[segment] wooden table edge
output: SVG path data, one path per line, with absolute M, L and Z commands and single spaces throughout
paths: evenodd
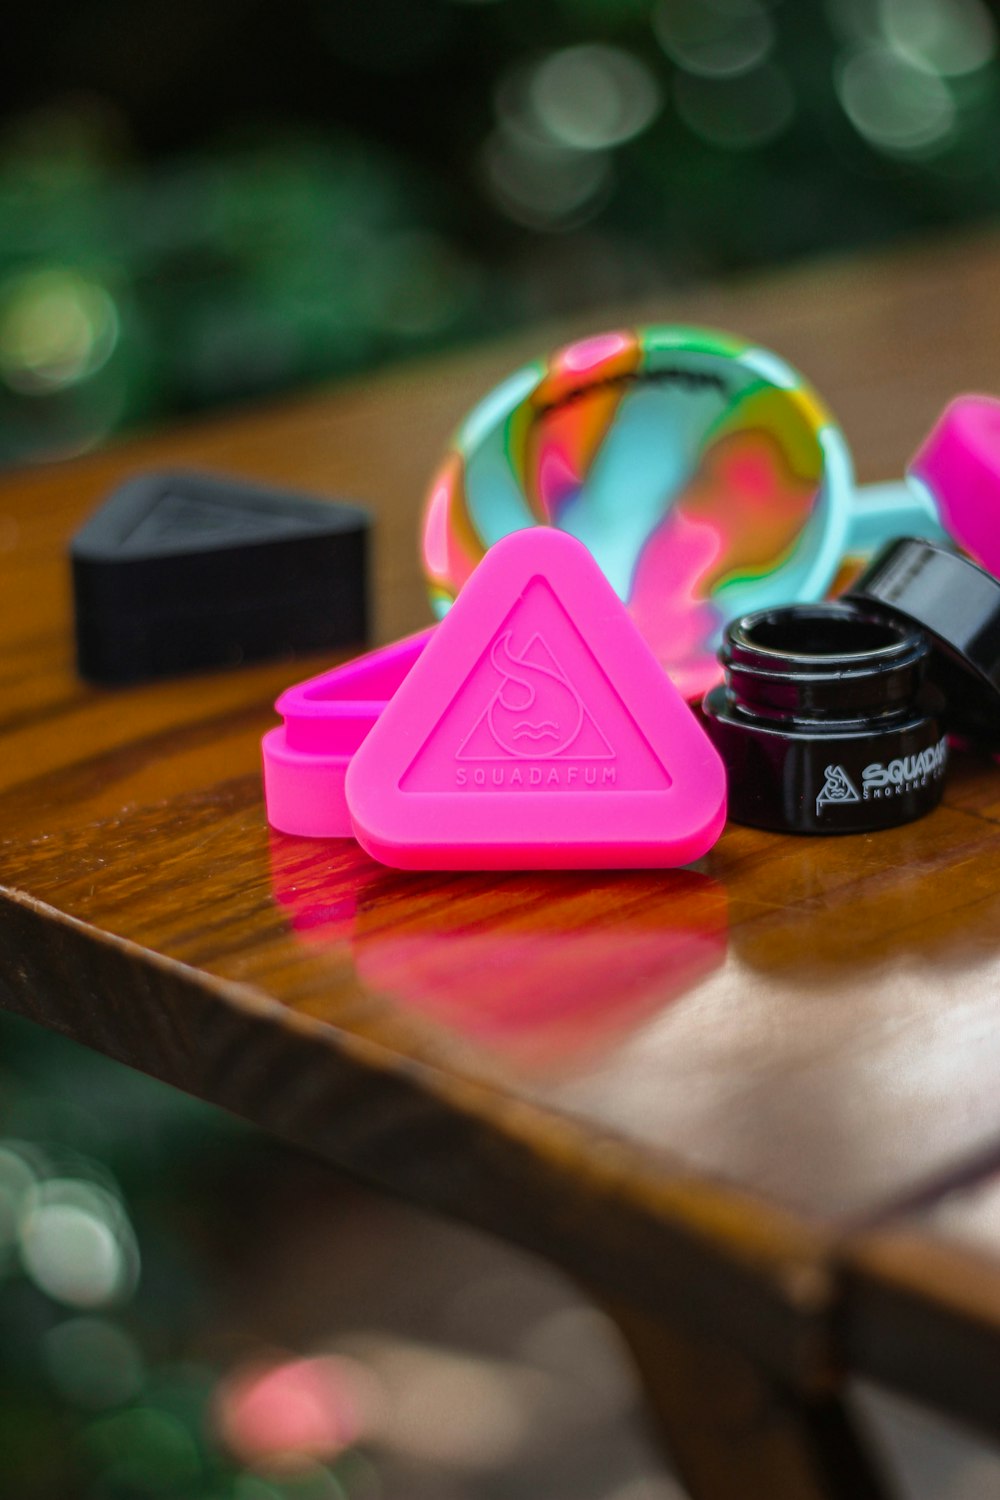
M 258 989 L 209 974 L 91 926 L 18 890 L 0 887 L 0 997 L 7 1008 L 197 1097 L 201 1097 L 385 1190 L 490 1231 L 546 1258 L 608 1300 L 630 1302 L 645 1316 L 706 1330 L 804 1389 L 829 1385 L 827 1326 L 834 1292 L 827 1272 L 828 1238 L 821 1229 L 765 1201 L 603 1131 L 460 1076 L 444 1074 L 313 1018 L 293 1013 Z
M 994 1441 L 1000 1438 L 1000 1268 L 986 1255 L 925 1230 L 904 1224 L 873 1229 L 850 1238 L 837 1250 L 834 1261 L 838 1296 L 834 1335 L 840 1361 L 846 1368 L 973 1427 Z

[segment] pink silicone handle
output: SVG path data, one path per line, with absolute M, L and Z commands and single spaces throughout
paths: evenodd
M 345 776 L 350 760 L 424 649 L 436 626 L 416 634 L 286 689 L 274 705 L 285 722 L 267 733 L 262 742 L 265 801 L 269 824 L 282 832 L 314 837 L 353 837 L 344 791 Z
M 942 522 L 954 540 L 988 571 L 1000 575 L 1000 402 L 992 397 L 970 394 L 957 397 L 947 407 L 912 460 L 907 473 L 923 482 L 936 500 Z

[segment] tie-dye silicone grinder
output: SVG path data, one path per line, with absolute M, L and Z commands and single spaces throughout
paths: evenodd
M 899 483 L 856 490 L 850 453 L 838 425 L 812 388 L 780 356 L 746 341 L 720 332 L 677 326 L 655 326 L 600 335 L 574 344 L 517 371 L 482 400 L 464 421 L 430 489 L 423 525 L 423 560 L 435 613 L 442 617 L 487 549 L 509 532 L 539 524 L 557 526 L 587 544 L 657 656 L 688 698 L 700 697 L 720 676 L 716 653 L 727 621 L 753 610 L 824 597 L 846 558 L 867 557 L 882 541 L 899 535 L 942 536 L 935 509 L 927 494 Z

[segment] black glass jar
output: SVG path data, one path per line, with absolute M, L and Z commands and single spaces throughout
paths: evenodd
M 929 645 L 920 629 L 852 604 L 827 603 L 763 610 L 736 620 L 728 628 L 721 653 L 726 683 L 710 692 L 703 705 L 706 726 L 727 767 L 729 816 L 736 821 L 768 829 L 805 833 L 848 833 L 890 827 L 922 816 L 936 807 L 942 793 L 948 748 L 924 682 Z

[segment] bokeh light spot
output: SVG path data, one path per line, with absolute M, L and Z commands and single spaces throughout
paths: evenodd
M 26 272 L 9 280 L 0 290 L 0 377 L 12 391 L 26 395 L 45 395 L 79 383 L 99 370 L 107 361 L 119 340 L 119 321 L 116 306 L 104 285 L 73 270 L 49 267 Z
M 184 1424 L 171 1413 L 150 1407 L 135 1407 L 94 1421 L 87 1432 L 88 1445 L 103 1466 L 108 1487 L 113 1494 L 152 1493 L 186 1494 L 201 1475 L 202 1466 L 195 1440 Z
M 987 65 L 995 57 L 997 46 L 997 30 L 995 20 L 981 0 L 880 0 L 880 12 L 885 38 L 903 59 L 918 67 L 947 76 L 958 76 L 973 72 Z
M 526 1444 L 540 1400 L 549 1388 L 546 1377 L 522 1364 L 495 1362 L 428 1345 L 375 1336 L 360 1337 L 355 1348 L 378 1379 L 385 1394 L 376 1435 L 378 1443 L 403 1458 L 448 1469 L 472 1471 L 500 1467 L 510 1463 Z
M 875 148 L 892 153 L 920 153 L 945 144 L 955 128 L 956 110 L 948 87 L 939 77 L 915 67 L 887 48 L 871 47 L 854 54 L 837 70 L 836 87 L 843 108 L 855 129 Z
M 679 115 L 689 129 L 709 143 L 730 150 L 750 150 L 764 145 L 778 137 L 791 122 L 794 112 L 794 97 L 785 75 L 773 63 L 766 63 L 749 73 L 726 79 L 703 78 L 681 73 L 675 79 L 675 103 Z
M 40 1289 L 55 1300 L 81 1308 L 95 1308 L 121 1300 L 132 1292 L 138 1274 L 139 1258 L 133 1232 L 121 1204 L 110 1192 L 92 1183 L 62 1177 L 38 1185 L 29 1192 L 20 1226 L 21 1257 L 27 1273 Z
M 774 27 L 770 16 L 757 0 L 724 3 L 714 0 L 659 0 L 652 17 L 654 32 L 665 52 L 680 67 L 691 74 L 718 78 L 735 76 L 755 68 L 768 56 L 774 44 Z
M 103 1318 L 77 1317 L 59 1324 L 46 1334 L 43 1345 L 45 1364 L 54 1387 L 66 1400 L 86 1409 L 97 1410 L 122 1404 L 138 1395 L 143 1379 L 143 1363 L 135 1341 L 119 1326 Z
M 486 180 L 493 196 L 508 217 L 525 227 L 540 230 L 561 230 L 579 226 L 595 214 L 605 199 L 613 178 L 609 154 L 593 150 L 584 152 L 531 140 L 501 127 L 487 141 L 483 157 Z
M 536 67 L 529 83 L 530 98 L 538 121 L 553 141 L 584 151 L 616 146 L 636 136 L 650 124 L 662 104 L 659 86 L 651 71 L 639 58 L 619 48 L 599 43 L 565 48 L 550 55 Z
M 333 1356 L 298 1359 L 271 1366 L 252 1366 L 239 1369 L 221 1386 L 216 1399 L 216 1419 L 221 1436 L 232 1451 L 245 1462 L 299 1458 L 319 1459 L 334 1457 L 358 1441 L 371 1423 L 378 1400 L 377 1385 L 368 1371 L 356 1361 Z

